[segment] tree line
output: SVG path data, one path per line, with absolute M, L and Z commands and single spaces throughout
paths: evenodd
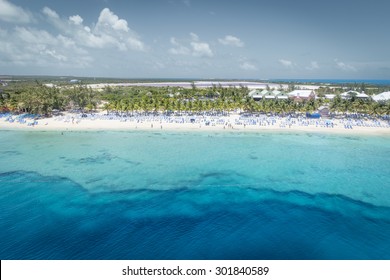
M 0 92 L 0 111 L 5 112 L 38 114 L 47 116 L 52 114 L 56 110 L 61 111 L 77 109 L 86 110 L 92 110 L 96 109 L 100 99 L 98 95 L 90 87 L 80 85 L 66 88 L 48 87 L 39 83 L 34 84 L 25 84 L 10 86 Z
M 76 85 L 64 87 L 49 87 L 37 82 L 32 84 L 14 84 L 0 89 L 0 108 L 1 112 L 29 113 L 49 116 L 55 111 L 78 110 L 82 112 L 93 111 L 99 108 L 120 114 L 132 114 L 136 112 L 153 113 L 180 113 L 201 114 L 206 111 L 225 114 L 238 109 L 244 112 L 253 113 L 265 113 L 280 114 L 314 112 L 322 105 L 327 105 L 332 112 L 357 113 L 375 115 L 390 115 L 390 102 L 384 103 L 377 103 L 370 99 L 366 100 L 355 98 L 344 100 L 338 95 L 332 100 L 325 99 L 321 93 L 317 99 L 297 102 L 291 99 L 264 99 L 256 102 L 248 95 L 249 89 L 245 87 L 228 87 L 214 86 L 210 88 L 197 88 L 193 86 L 189 88 L 163 87 L 106 87 L 101 90 L 95 90 L 87 85 Z

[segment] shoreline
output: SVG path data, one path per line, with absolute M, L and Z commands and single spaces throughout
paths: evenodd
M 388 122 L 360 121 L 353 122 L 347 119 L 339 119 L 327 120 L 319 119 L 315 120 L 303 118 L 271 117 L 253 118 L 243 118 L 238 115 L 234 115 L 219 117 L 209 117 L 191 116 L 175 117 L 169 118 L 165 116 L 153 117 L 144 117 L 123 119 L 86 119 L 78 117 L 78 114 L 67 113 L 64 117 L 59 117 L 45 118 L 37 120 L 35 125 L 28 125 L 28 122 L 22 123 L 6 121 L 4 118 L 0 118 L 0 131 L 8 130 L 33 131 L 59 131 L 63 132 L 70 131 L 143 131 L 154 132 L 171 131 L 175 132 L 179 131 L 188 132 L 221 132 L 242 133 L 249 132 L 253 133 L 270 132 L 293 132 L 316 133 L 338 134 L 351 135 L 371 135 L 390 136 L 390 126 Z M 96 118 L 107 116 L 102 114 L 96 114 Z

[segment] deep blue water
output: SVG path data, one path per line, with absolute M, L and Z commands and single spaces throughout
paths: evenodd
M 390 259 L 390 201 L 382 198 L 389 194 L 388 159 L 390 149 L 386 138 L 328 136 L 318 135 L 250 135 L 231 135 L 173 134 L 129 133 L 69 133 L 66 139 L 58 133 L 4 132 L 0 134 L 1 167 L 0 178 L 0 259 Z M 303 166 L 308 165 L 314 156 L 318 165 L 306 171 L 287 173 L 292 166 L 303 162 Z M 358 155 L 353 162 L 346 161 L 335 167 L 330 157 L 348 157 Z M 86 169 L 98 176 L 114 175 L 105 180 L 90 182 Z M 311 144 L 315 147 L 316 153 L 302 153 L 304 147 L 309 150 Z M 173 168 L 174 151 L 181 153 L 175 160 L 179 168 Z M 284 177 L 278 173 L 274 178 L 276 168 L 288 174 Z M 278 152 L 281 143 L 291 150 Z M 36 154 L 42 154 L 33 162 L 25 163 Z M 111 166 L 116 167 L 108 173 L 98 174 Z M 146 156 L 156 151 L 161 152 L 155 158 Z M 139 169 L 143 164 L 154 165 L 149 171 L 146 166 Z M 230 158 L 235 161 L 231 167 L 226 161 Z M 229 152 L 222 155 L 223 147 L 229 148 Z M 179 179 L 175 181 L 171 176 L 176 172 Z M 133 151 L 141 147 L 148 148 L 144 151 Z M 195 166 L 210 164 L 198 170 Z M 121 145 L 131 146 L 127 152 Z M 17 144 L 19 140 L 25 143 L 23 147 Z M 178 148 L 186 144 L 193 148 Z M 258 147 L 260 154 L 255 153 L 254 147 Z M 156 187 L 156 180 L 164 187 Z M 295 153 L 301 153 L 300 157 L 295 159 Z M 86 171 L 75 175 L 79 169 Z M 137 176 L 146 169 L 144 176 Z M 98 153 L 104 147 L 103 156 Z M 347 179 L 344 172 L 351 173 Z M 254 169 L 263 169 L 259 174 Z M 126 175 L 119 180 L 120 173 Z M 186 180 L 180 177 L 184 172 Z M 364 174 L 363 168 L 370 170 Z M 169 165 L 172 169 L 163 169 Z

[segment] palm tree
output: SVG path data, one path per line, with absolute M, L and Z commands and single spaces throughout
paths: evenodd
M 342 111 L 342 104 L 343 100 L 341 99 L 340 95 L 336 95 L 336 96 L 330 103 L 330 110 L 333 112 Z
M 110 112 L 112 105 L 111 107 L 111 103 L 104 103 L 103 108 L 105 110 L 107 110 L 107 116 L 109 114 L 109 110 Z

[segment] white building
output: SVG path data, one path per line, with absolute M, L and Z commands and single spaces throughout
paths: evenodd
M 297 100 L 306 100 L 310 99 L 315 98 L 315 94 L 313 90 L 295 90 L 289 93 L 288 92 L 289 97 L 294 99 Z
M 251 90 L 248 94 L 248 95 L 252 97 L 256 95 L 261 95 L 261 94 L 260 90 L 256 89 Z
M 367 99 L 371 97 L 363 92 L 358 94 L 357 93 L 356 98 Z
M 325 94 L 325 98 L 329 100 L 333 100 L 336 96 L 335 94 Z
M 278 99 L 284 99 L 285 100 L 289 98 L 288 94 L 286 93 L 280 92 L 282 93 L 280 93 L 275 97 Z
M 289 98 L 289 96 L 288 94 L 278 90 L 268 91 L 264 89 L 265 90 L 259 91 L 261 90 L 253 90 L 248 93 L 249 96 L 251 97 L 256 101 L 258 101 L 264 99 L 276 99 L 285 100 Z
M 390 91 L 386 92 L 385 92 L 375 95 L 372 97 L 374 101 L 379 102 L 385 102 L 390 100 Z
M 258 101 L 262 99 L 263 97 L 263 96 L 260 90 L 256 89 L 254 89 L 250 91 L 248 95 L 254 99 L 256 101 Z
M 340 95 L 342 99 L 351 99 L 354 95 L 355 97 L 360 94 L 359 92 L 350 90 L 350 91 L 345 92 L 341 94 Z

